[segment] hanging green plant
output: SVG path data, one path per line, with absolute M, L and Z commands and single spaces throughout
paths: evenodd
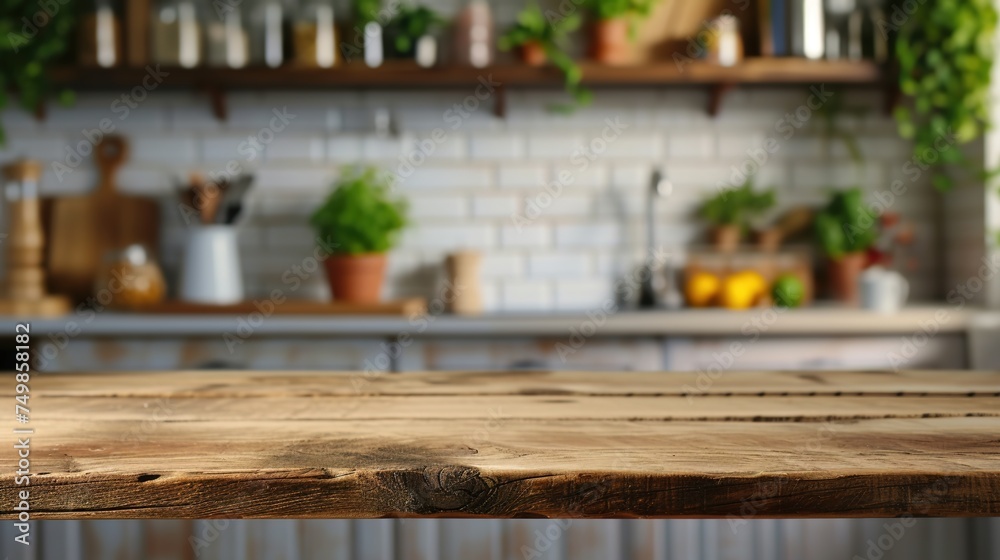
M 501 50 L 507 51 L 517 48 L 524 50 L 535 48 L 544 53 L 544 59 L 538 62 L 547 61 L 561 71 L 565 79 L 565 89 L 573 98 L 575 106 L 585 106 L 592 101 L 592 93 L 581 86 L 582 71 L 566 51 L 569 34 L 579 29 L 583 18 L 576 12 L 565 17 L 548 19 L 538 4 L 532 2 L 519 13 L 516 24 L 505 34 L 499 38 L 498 45 Z M 556 105 L 553 109 L 564 112 L 573 110 L 574 105 Z
M 953 164 L 966 164 L 960 146 L 981 136 L 989 124 L 988 93 L 993 62 L 994 34 L 997 23 L 997 12 L 991 0 L 928 0 L 908 10 L 905 3 L 899 5 L 894 13 L 905 15 L 908 19 L 899 27 L 895 53 L 899 62 L 901 91 L 912 98 L 912 107 L 898 106 L 895 113 L 901 136 L 914 139 L 914 159 L 922 167 L 934 167 L 933 183 L 939 190 L 948 190 L 953 184 L 944 167 Z
M 41 3 L 34 0 L 5 0 L 0 18 L 0 110 L 6 108 L 13 90 L 22 108 L 31 111 L 36 110 L 52 89 L 47 74 L 48 67 L 63 56 L 71 42 L 74 30 L 76 2 L 63 2 Z M 61 101 L 68 104 L 72 99 L 70 92 L 62 92 Z M 0 146 L 5 143 L 4 129 L 0 123 Z

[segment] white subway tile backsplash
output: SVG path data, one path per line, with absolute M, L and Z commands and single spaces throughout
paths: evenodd
M 354 164 L 361 160 L 363 151 L 363 139 L 362 135 L 338 133 L 329 138 L 327 144 L 327 156 L 331 162 L 339 164 Z
M 306 189 L 324 191 L 329 189 L 337 175 L 334 170 L 326 168 L 306 168 L 294 166 L 286 166 L 266 165 L 256 170 L 255 186 L 259 189 L 266 190 L 299 190 Z
M 325 160 L 326 150 L 326 143 L 324 138 L 320 136 L 297 136 L 281 135 L 268 145 L 266 155 L 267 161 L 284 161 L 319 162 Z
M 562 311 L 577 311 L 603 309 L 614 303 L 613 283 L 609 280 L 599 279 L 592 280 L 557 280 L 555 284 L 555 309 Z
M 468 200 L 463 196 L 454 194 L 449 196 L 433 196 L 411 197 L 409 201 L 409 214 L 413 219 L 436 218 L 463 218 L 469 215 Z
M 511 225 L 504 225 L 501 229 L 501 245 L 506 248 L 542 248 L 552 246 L 552 232 L 550 226 L 533 224 L 524 225 L 511 223 Z
M 403 149 L 404 145 L 410 145 L 411 140 L 408 138 L 402 138 L 394 136 L 366 136 L 363 141 L 363 145 L 362 152 L 365 159 L 371 161 L 388 160 L 394 163 L 403 153 Z
M 514 214 L 518 212 L 519 206 L 519 199 L 515 196 L 497 196 L 477 195 L 472 198 L 472 214 L 474 217 L 493 218 L 509 218 Z
M 200 141 L 184 136 L 175 136 L 171 137 L 159 136 L 138 135 L 131 140 L 130 158 L 136 161 L 156 163 L 169 163 L 185 165 L 191 164 L 199 160 L 200 152 Z
M 483 160 L 506 160 L 522 158 L 525 153 L 525 141 L 523 137 L 514 135 L 491 133 L 477 133 L 472 135 L 469 141 L 469 154 L 472 159 Z
M 666 152 L 669 157 L 677 159 L 708 159 L 716 156 L 716 136 L 710 131 L 695 131 L 693 132 L 672 132 L 668 135 L 666 143 Z
M 480 249 L 488 249 L 496 246 L 496 230 L 490 225 L 425 225 L 421 224 L 403 232 L 402 241 L 404 246 L 415 248 L 444 249 L 461 249 L 465 248 Z
M 532 281 L 510 281 L 501 283 L 501 300 L 503 310 L 508 312 L 527 311 L 543 311 L 552 309 L 554 304 L 552 286 L 549 282 L 536 280 Z
M 493 180 L 493 170 L 487 167 L 477 166 L 446 166 L 435 163 L 428 164 L 413 167 L 412 172 L 408 170 L 399 176 L 399 185 L 406 189 L 472 189 L 481 191 L 492 186 Z
M 528 257 L 528 268 L 529 276 L 540 278 L 576 278 L 585 277 L 591 273 L 593 268 L 592 258 L 586 253 L 574 253 L 562 252 L 558 253 L 532 252 Z
M 509 90 L 507 118 L 493 116 L 493 99 L 475 100 L 473 87 L 442 91 L 236 92 L 229 97 L 230 119 L 218 121 L 201 95 L 155 91 L 121 122 L 111 110 L 112 96 L 84 93 L 74 108 L 51 107 L 48 120 L 37 122 L 24 111 L 3 111 L 10 142 L 0 150 L 0 161 L 24 155 L 44 160 L 43 194 L 85 193 L 97 183 L 90 153 L 59 181 L 52 166 L 106 117 L 134 140 L 131 158 L 118 177 L 123 190 L 150 195 L 170 194 L 174 177 L 182 178 L 192 171 L 220 172 L 229 164 L 256 173 L 255 187 L 247 203 L 241 239 L 248 288 L 260 292 L 279 282 L 284 269 L 307 256 L 315 242 L 307 220 L 346 166 L 371 163 L 397 175 L 397 193 L 410 200 L 410 222 L 391 258 L 386 296 L 433 295 L 445 254 L 464 247 L 482 251 L 483 298 L 487 309 L 509 311 L 580 310 L 598 307 L 612 295 L 612 282 L 641 262 L 646 240 L 645 217 L 651 171 L 661 165 L 675 184 L 673 194 L 657 202 L 657 241 L 675 251 L 702 241 L 703 225 L 693 216 L 698 206 L 722 185 L 737 184 L 752 172 L 759 187 L 777 187 L 781 209 L 798 204 L 822 205 L 830 189 L 859 184 L 871 193 L 904 176 L 901 167 L 909 158 L 909 143 L 898 139 L 892 119 L 879 115 L 880 96 L 870 92 L 844 97 L 852 106 L 870 104 L 873 114 L 861 119 L 844 114 L 838 124 L 855 135 L 866 161 L 857 167 L 839 139 L 825 139 L 815 114 L 787 140 L 775 126 L 808 95 L 800 90 L 738 90 L 728 93 L 717 118 L 706 115 L 706 92 L 695 89 L 598 90 L 594 105 L 567 115 L 550 112 L 549 105 L 568 100 L 564 91 Z M 935 202 L 926 172 L 892 208 L 924 222 L 935 213 Z M 174 275 L 186 231 L 171 204 L 164 204 L 163 264 Z M 389 110 L 396 135 L 374 135 L 375 110 Z M 920 274 L 927 276 L 940 265 L 934 256 L 921 255 Z M 759 162 L 762 146 L 773 137 L 778 149 Z M 282 123 L 273 110 L 285 108 L 294 117 Z
M 495 252 L 483 255 L 481 266 L 481 276 L 485 279 L 517 279 L 523 277 L 526 266 L 526 260 L 524 256 L 520 254 L 508 253 L 500 253 Z
M 614 224 L 582 224 L 578 225 L 561 225 L 556 227 L 556 248 L 602 248 L 618 246 L 621 242 L 622 225 Z
M 500 166 L 498 176 L 498 185 L 502 188 L 539 188 L 543 186 L 547 183 L 549 175 L 546 166 L 542 164 L 527 164 L 519 163 L 517 164 L 504 164 Z

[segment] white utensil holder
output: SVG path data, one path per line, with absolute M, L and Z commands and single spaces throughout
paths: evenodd
M 223 305 L 243 302 L 244 294 L 238 244 L 237 229 L 231 226 L 219 225 L 194 226 L 188 233 L 182 268 L 179 296 L 181 300 L 200 303 Z

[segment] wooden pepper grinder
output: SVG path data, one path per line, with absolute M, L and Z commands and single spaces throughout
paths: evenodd
M 483 303 L 480 276 L 481 256 L 478 252 L 470 251 L 463 251 L 450 254 L 446 259 L 445 266 L 448 280 L 451 285 L 452 291 L 448 307 L 452 313 L 463 315 L 475 315 L 483 312 Z
M 7 276 L 4 285 L 4 300 L 0 300 L 0 313 L 27 316 L 51 316 L 64 314 L 69 311 L 69 302 L 65 298 L 46 295 L 44 264 L 44 235 L 41 220 L 40 202 L 38 196 L 38 185 L 42 171 L 42 163 L 31 160 L 21 160 L 1 168 L 4 181 L 4 195 L 7 202 L 9 228 L 6 243 Z

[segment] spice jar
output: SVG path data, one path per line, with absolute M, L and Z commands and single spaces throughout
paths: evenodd
M 202 60 L 202 40 L 198 4 L 192 0 L 160 0 L 152 11 L 151 32 L 152 47 L 151 52 L 153 61 L 161 64 L 191 68 L 198 66 Z
M 338 64 L 339 60 L 336 46 L 338 34 L 336 30 L 333 5 L 331 0 L 311 0 L 303 3 L 298 10 L 298 16 L 293 26 L 293 42 L 295 61 L 299 66 L 329 68 Z
M 471 0 L 457 16 L 455 24 L 455 62 L 460 65 L 471 66 L 478 68 L 489 66 L 494 60 L 494 41 L 495 32 L 493 15 L 489 5 L 485 0 Z
M 103 300 L 102 291 L 110 294 L 109 307 L 120 309 L 140 309 L 163 301 L 166 294 L 166 284 L 161 269 L 150 257 L 145 247 L 136 243 L 127 247 L 123 250 L 111 252 L 106 256 L 102 270 L 96 281 L 94 294 Z
M 84 66 L 112 67 L 120 64 L 122 57 L 122 37 L 121 24 L 111 0 L 95 0 L 93 10 L 83 15 L 80 20 L 78 45 L 79 63 Z
M 249 63 L 249 36 L 243 12 L 239 3 L 221 5 L 214 16 L 209 16 L 205 24 L 207 48 L 207 63 L 212 66 L 235 68 L 243 68 Z
M 289 20 L 290 16 L 288 3 L 281 0 L 259 0 L 252 4 L 250 11 L 251 62 L 255 65 L 265 65 L 272 68 L 280 67 L 286 61 L 290 43 Z

